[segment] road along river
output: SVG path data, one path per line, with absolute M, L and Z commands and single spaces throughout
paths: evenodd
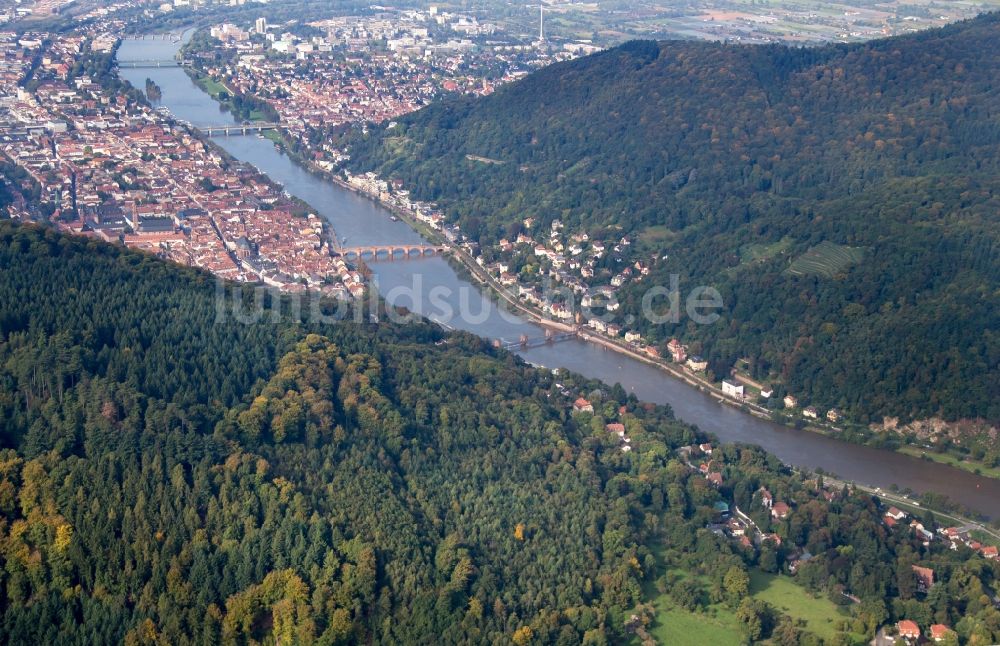
M 527 361 L 541 366 L 565 368 L 610 384 L 617 382 L 642 400 L 671 405 L 677 417 L 727 441 L 758 444 L 788 464 L 805 469 L 821 468 L 844 479 L 887 489 L 892 484 L 918 492 L 936 492 L 993 518 L 1000 517 L 1000 481 L 889 451 L 852 444 L 807 431 L 799 431 L 758 418 L 718 402 L 715 398 L 651 365 L 578 339 L 516 352 Z M 441 257 L 369 263 L 378 290 L 392 304 L 401 305 L 450 327 L 467 330 L 488 338 L 514 343 L 523 335 L 533 338 L 545 335 L 540 326 L 500 310 L 493 301 L 461 276 Z M 255 136 L 215 137 L 214 141 L 236 158 L 252 164 L 285 187 L 286 191 L 312 205 L 349 246 L 423 242 L 421 236 L 371 200 L 315 176 L 282 154 L 269 140 Z M 149 77 L 162 89 L 161 105 L 178 118 L 197 126 L 233 125 L 234 121 L 178 67 L 121 69 L 121 76 L 140 89 Z M 119 49 L 119 61 L 172 59 L 181 44 L 158 40 L 126 40 Z

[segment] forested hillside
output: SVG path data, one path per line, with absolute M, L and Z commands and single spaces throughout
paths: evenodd
M 285 304 L 271 303 L 255 323 L 220 314 L 217 287 L 212 277 L 119 248 L 34 227 L 0 222 L 0 590 L 0 640 L 4 643 L 248 644 L 253 643 L 517 643 L 601 644 L 624 638 L 630 614 L 653 615 L 642 594 L 654 582 L 686 609 L 726 603 L 737 613 L 748 639 L 772 636 L 778 644 L 819 643 L 777 610 L 745 595 L 749 568 L 775 572 L 806 548 L 816 557 L 798 572 L 802 586 L 842 601 L 844 590 L 861 597 L 837 626 L 846 641 L 902 616 L 950 623 L 973 644 L 1000 638 L 1000 616 L 989 602 L 999 565 L 963 548 L 953 552 L 940 542 L 924 547 L 904 524 L 892 531 L 880 522 L 882 511 L 870 496 L 834 490 L 785 471 L 777 459 L 750 448 L 716 447 L 710 463 L 721 488 L 690 468 L 675 450 L 698 438 L 693 430 L 673 420 L 667 409 L 641 404 L 618 388 L 534 369 L 468 335 L 446 335 L 431 325 L 322 323 L 293 318 Z M 745 549 L 705 529 L 722 501 L 736 502 L 782 541 Z M 933 596 L 917 596 L 912 564 L 936 567 L 940 588 Z M 787 518 L 773 519 L 761 502 L 761 486 L 794 508 Z M 622 423 L 633 443 L 628 453 L 605 424 Z M 583 393 L 595 404 L 595 413 L 571 413 L 572 400 Z M 251 287 L 234 288 L 249 301 Z
M 217 318 L 215 282 L 205 275 L 106 245 L 7 224 L 0 226 L 0 413 L 4 448 L 0 465 L 0 557 L 3 561 L 0 640 L 6 643 L 184 643 L 248 643 L 248 639 L 294 643 L 382 640 L 426 643 L 432 635 L 452 640 L 490 641 L 544 617 L 545 630 L 605 635 L 608 608 L 637 602 L 640 550 L 642 497 L 628 491 L 634 466 L 568 419 L 564 408 L 547 402 L 551 379 L 508 357 L 495 359 L 477 338 L 453 337 L 436 349 L 441 332 L 429 326 L 308 325 L 266 316 L 253 324 Z M 692 433 L 658 411 L 641 414 L 656 430 L 657 443 L 689 439 Z M 611 478 L 622 478 L 619 488 L 603 489 Z
M 693 42 L 635 42 L 589 57 L 548 67 L 483 99 L 461 98 L 438 103 L 399 120 L 396 125 L 353 136 L 351 168 L 397 179 L 418 198 L 436 201 L 485 247 L 518 232 L 522 218 L 534 217 L 541 232 L 553 219 L 602 239 L 631 235 L 634 249 L 622 260 L 652 262 L 651 279 L 624 289 L 620 319 L 639 313 L 642 294 L 653 284 L 669 285 L 668 275 L 680 274 L 682 290 L 701 284 L 719 287 L 727 309 L 715 325 L 635 323 L 647 337 L 662 344 L 675 335 L 705 356 L 718 379 L 743 358 L 755 377 L 773 382 L 821 408 L 839 407 L 861 421 L 881 420 L 882 416 L 1000 419 L 1000 154 L 1000 98 L 995 70 L 1000 68 L 1000 17 L 993 14 L 938 30 L 862 44 L 801 48 Z

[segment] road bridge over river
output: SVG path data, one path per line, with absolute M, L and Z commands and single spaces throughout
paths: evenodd
M 353 260 L 399 260 L 416 259 L 443 254 L 448 250 L 446 246 L 425 244 L 393 244 L 391 245 L 376 245 L 345 247 L 341 247 L 336 250 L 341 256 Z
M 560 332 L 550 329 L 546 329 L 544 336 L 531 337 L 523 334 L 517 342 L 504 342 L 499 339 L 493 344 L 508 350 L 528 349 L 576 339 L 578 335 L 577 331 Z

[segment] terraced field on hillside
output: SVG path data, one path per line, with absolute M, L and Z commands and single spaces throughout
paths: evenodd
M 851 247 L 825 241 L 809 250 L 794 261 L 788 269 L 788 272 L 794 275 L 816 275 L 828 278 L 833 278 L 864 259 L 864 249 Z

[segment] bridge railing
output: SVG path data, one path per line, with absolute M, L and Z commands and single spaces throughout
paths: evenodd
M 267 130 L 275 130 L 286 126 L 280 123 L 259 122 L 254 124 L 236 125 L 202 126 L 194 126 L 201 132 L 210 136 L 215 133 L 220 133 L 226 135 L 238 132 L 242 134 L 253 132 L 259 132 Z
M 514 342 L 507 342 L 502 344 L 504 349 L 513 350 L 513 349 L 538 347 L 544 345 L 562 342 L 574 339 L 578 337 L 577 332 L 566 332 L 562 333 L 547 335 L 538 337 L 524 338 Z
M 120 68 L 133 69 L 152 68 L 175 67 L 180 67 L 182 63 L 176 60 L 125 60 L 116 61 L 116 65 Z
M 336 250 L 342 257 L 359 258 L 370 257 L 390 259 L 415 259 L 445 252 L 446 248 L 441 246 L 431 245 L 399 245 L 383 246 L 376 246 L 342 247 Z

